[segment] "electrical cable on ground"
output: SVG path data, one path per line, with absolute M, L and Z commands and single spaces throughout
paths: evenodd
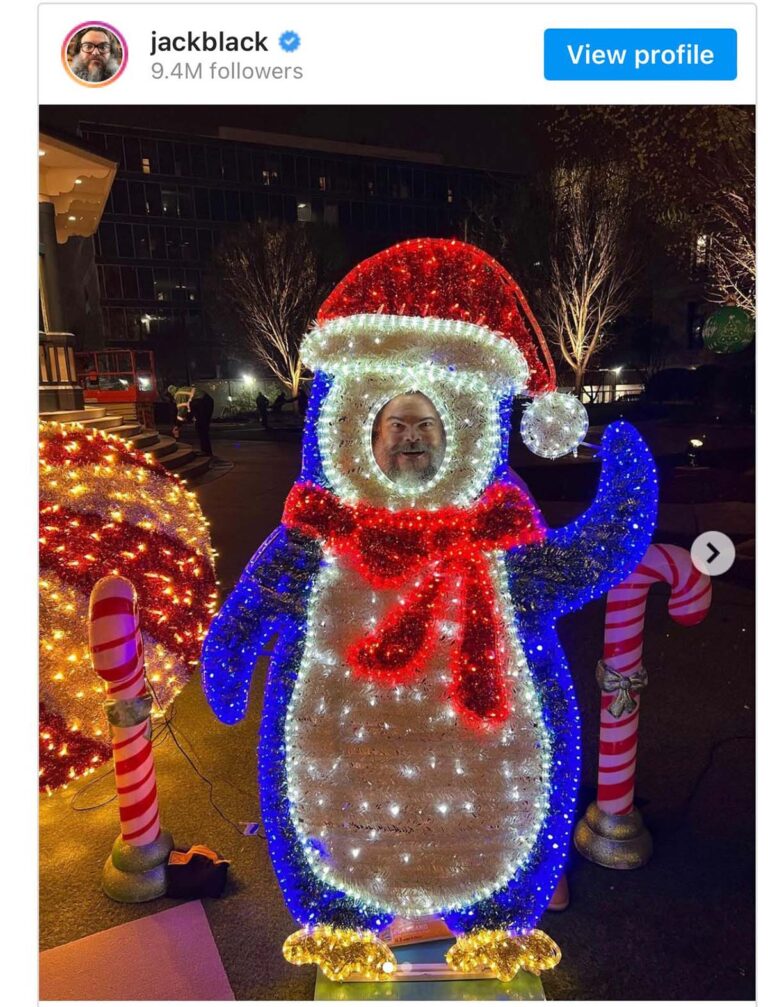
M 113 776 L 113 768 L 110 761 L 105 767 L 103 771 L 87 782 L 74 793 L 70 800 L 70 805 L 75 812 L 83 812 L 96 810 L 107 805 L 116 799 L 117 794 L 113 793 L 107 798 L 99 803 L 82 807 L 77 805 L 77 800 L 94 786 L 106 778 Z M 159 748 L 170 735 L 165 724 L 156 735 L 153 731 L 152 743 L 153 749 Z
M 683 802 L 683 807 L 688 808 L 693 801 L 703 780 L 713 765 L 716 751 L 722 746 L 728 743 L 736 741 L 755 741 L 755 735 L 737 735 L 718 739 L 711 745 L 705 764 L 697 776 L 690 792 Z
M 175 703 L 168 714 L 164 709 L 161 714 L 163 724 L 158 731 L 152 725 L 152 745 L 153 749 L 161 745 L 170 737 L 178 749 L 195 773 L 207 785 L 209 802 L 220 817 L 240 835 L 244 834 L 241 825 L 228 816 L 219 806 L 214 799 L 213 794 L 215 782 L 199 767 L 200 758 L 190 740 L 178 727 L 174 728 L 173 723 L 176 716 Z M 93 787 L 112 774 L 113 768 L 109 766 L 73 794 L 69 804 L 75 812 L 88 812 L 104 807 L 116 799 L 116 792 L 100 802 L 80 807 L 78 801 Z M 255 794 L 225 779 L 220 782 L 257 802 L 258 799 Z M 158 696 L 149 680 L 147 684 L 159 708 Z M 191 757 L 179 738 L 182 737 L 193 754 Z
M 172 722 L 176 715 L 175 704 L 172 708 L 172 714 L 169 718 L 165 711 L 162 712 L 164 726 L 169 732 L 171 737 L 179 751 L 184 757 L 194 771 L 207 786 L 209 802 L 220 817 L 226 822 L 242 837 L 243 831 L 239 824 L 229 817 L 217 804 L 213 796 L 214 781 L 205 774 L 186 750 L 177 736 L 177 730 L 173 727 Z M 182 734 L 195 755 L 195 758 L 200 759 L 186 736 Z M 157 702 L 157 695 L 150 682 L 148 682 L 149 688 Z M 243 793 L 248 793 L 228 781 L 224 782 Z M 254 797 L 254 795 L 248 794 L 248 796 Z

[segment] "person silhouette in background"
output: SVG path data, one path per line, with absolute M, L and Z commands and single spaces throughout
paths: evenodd
M 264 429 L 269 431 L 269 419 L 268 415 L 269 405 L 269 401 L 262 391 L 259 392 L 256 398 L 256 408 L 259 419 Z
M 271 407 L 271 411 L 274 413 L 281 413 L 283 406 L 291 400 L 288 400 L 284 392 L 281 391 L 277 396 Z
M 181 425 L 191 417 L 195 424 L 201 452 L 209 456 L 213 455 L 210 437 L 210 426 L 214 409 L 214 400 L 210 394 L 194 386 L 178 387 L 171 385 L 167 388 L 176 406 L 176 422 L 174 428 L 174 436 L 178 438 Z

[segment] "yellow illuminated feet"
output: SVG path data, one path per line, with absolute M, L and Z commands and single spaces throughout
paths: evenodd
M 488 971 L 501 981 L 511 981 L 521 968 L 536 975 L 557 965 L 562 956 L 558 945 L 541 930 L 532 930 L 527 935 L 513 936 L 505 930 L 479 930 L 460 936 L 446 954 L 446 961 L 452 969 L 462 972 L 479 972 Z
M 398 965 L 391 950 L 372 931 L 335 928 L 324 924 L 298 931 L 287 938 L 283 946 L 284 957 L 290 963 L 298 965 L 317 964 L 329 980 L 342 981 L 354 975 L 373 980 L 388 980 Z

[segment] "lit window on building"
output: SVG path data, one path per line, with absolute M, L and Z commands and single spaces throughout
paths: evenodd
M 141 159 L 142 173 L 147 174 L 151 174 L 151 165 L 149 157 L 144 157 Z
M 453 191 L 450 187 L 447 191 L 447 202 L 451 204 L 454 200 L 454 196 Z
M 312 222 L 312 208 L 310 203 L 306 202 L 297 202 L 297 221 L 302 222 Z
M 326 191 L 327 187 L 327 180 L 325 176 L 319 176 L 318 183 L 320 191 Z
M 181 200 L 178 191 L 171 189 L 161 189 L 162 209 L 163 215 L 174 216 L 179 216 L 181 213 Z
M 705 268 L 707 264 L 709 256 L 710 236 L 705 234 L 698 234 L 695 239 L 693 259 L 694 268 L 699 271 Z
M 262 181 L 264 185 L 268 186 L 275 183 L 278 178 L 278 171 L 271 169 L 262 169 Z

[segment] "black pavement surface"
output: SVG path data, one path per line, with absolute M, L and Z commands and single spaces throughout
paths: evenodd
M 566 913 L 547 913 L 541 926 L 561 944 L 563 961 L 542 979 L 548 999 L 607 1000 L 733 1000 L 754 998 L 754 593 L 744 581 L 728 575 L 717 580 L 709 620 L 691 630 L 676 625 L 666 615 L 666 591 L 656 587 L 649 598 L 645 651 L 650 684 L 642 700 L 637 802 L 655 841 L 654 857 L 646 868 L 631 872 L 613 871 L 591 864 L 572 851 L 570 870 L 572 901 Z M 258 820 L 255 750 L 265 665 L 261 660 L 253 682 L 248 717 L 239 726 L 224 728 L 208 710 L 197 680 L 190 682 L 176 702 L 172 723 L 175 737 L 211 783 L 197 775 L 166 729 L 155 749 L 163 820 L 180 848 L 202 841 L 233 861 L 226 896 L 203 902 L 227 973 L 238 999 L 312 999 L 314 970 L 286 965 L 279 950 L 285 937 L 295 929 L 277 888 L 263 838 L 240 836 L 237 823 Z M 41 800 L 40 827 L 40 947 L 49 948 L 172 906 L 170 899 L 131 907 L 110 902 L 99 890 L 101 869 L 118 829 L 115 803 L 80 812 L 74 808 L 100 804 L 111 796 L 113 784 L 110 772 L 86 789 Z M 299 442 L 217 439 L 215 454 L 235 464 L 230 472 L 198 488 L 200 502 L 211 523 L 223 593 L 229 590 L 254 550 L 279 520 L 285 496 L 299 469 Z M 582 707 L 584 730 L 583 804 L 592 798 L 596 779 L 598 695 L 593 672 L 601 651 L 603 605 L 595 603 L 562 621 L 560 629 Z

